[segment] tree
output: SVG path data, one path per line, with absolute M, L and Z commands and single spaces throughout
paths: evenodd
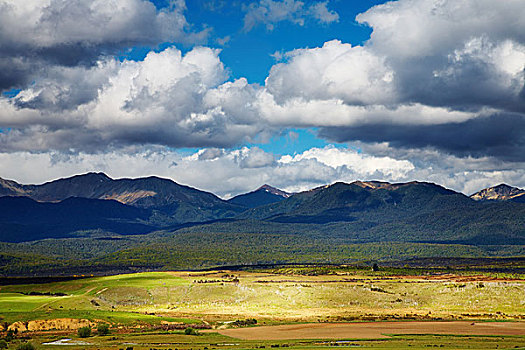
M 90 337 L 91 335 L 91 328 L 88 326 L 84 327 L 82 327 L 78 329 L 78 336 L 82 338 Z
M 185 329 L 185 334 L 188 335 L 198 335 L 197 331 L 194 329 L 190 327 L 189 327 Z
M 109 325 L 105 323 L 100 323 L 102 324 L 98 324 L 97 329 L 98 336 L 99 335 L 105 335 L 109 334 Z

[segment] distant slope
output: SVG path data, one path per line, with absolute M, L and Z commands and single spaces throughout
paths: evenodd
M 496 202 L 486 203 L 477 202 L 464 195 L 430 183 L 415 182 L 398 184 L 354 182 L 350 184 L 337 183 L 297 194 L 283 201 L 248 210 L 238 217 L 243 219 L 263 221 L 289 225 L 285 230 L 314 232 L 318 235 L 328 235 L 356 243 L 397 241 L 402 242 L 421 242 L 471 244 L 475 245 L 500 244 L 525 245 L 525 205 L 517 203 Z M 230 227 L 231 231 L 238 231 L 231 222 Z
M 315 223 L 315 218 L 321 218 L 319 222 L 340 221 L 345 218 L 353 218 L 355 214 L 360 212 L 395 208 L 398 214 L 413 209 L 420 211 L 444 205 L 449 206 L 459 203 L 467 206 L 473 204 L 469 198 L 461 194 L 434 184 L 418 182 L 395 184 L 367 182 L 354 182 L 350 184 L 340 182 L 318 188 L 296 194 L 284 201 L 252 209 L 241 214 L 241 218 L 254 219 L 262 219 L 283 222 L 290 219 L 300 223 L 302 218 L 308 222 Z
M 57 180 L 40 185 L 20 185 L 14 182 L 0 182 L 0 196 L 11 195 L 26 196 L 41 202 L 56 202 L 72 197 L 95 199 L 114 200 L 129 205 L 142 208 L 155 209 L 159 211 L 158 219 L 160 223 L 169 224 L 210 220 L 234 216 L 244 209 L 223 200 L 213 194 L 178 184 L 171 180 L 154 177 L 131 179 L 122 179 L 114 180 L 102 173 L 89 173 Z
M 473 199 L 479 201 L 487 201 L 491 200 L 502 201 L 510 201 L 522 203 L 525 203 L 525 190 L 524 190 L 504 184 L 500 184 L 500 185 L 484 189 L 470 196 Z
M 132 207 L 112 200 L 104 200 L 80 198 L 69 198 L 59 203 L 47 203 L 37 202 L 29 198 L 21 197 L 0 197 L 0 241 L 7 242 L 19 242 L 51 238 L 71 237 L 72 232 L 84 230 L 103 230 L 121 234 L 141 234 L 153 231 L 156 227 L 146 224 L 151 214 L 150 210 Z
M 464 195 L 431 183 L 417 182 L 393 184 L 382 182 L 358 182 L 337 183 L 296 194 L 280 201 L 250 209 L 229 203 L 225 204 L 245 211 L 234 218 L 201 222 L 197 218 L 214 213 L 204 201 L 201 207 L 190 202 L 192 191 L 177 193 L 184 199 L 168 199 L 165 206 L 139 208 L 106 199 L 72 198 L 56 203 L 38 202 L 26 197 L 0 197 L 0 241 L 16 242 L 31 241 L 24 243 L 0 243 L 0 260 L 5 262 L 0 274 L 84 273 L 86 269 L 102 271 L 129 271 L 137 269 L 188 269 L 245 264 L 270 264 L 287 262 L 310 263 L 345 263 L 363 259 L 406 259 L 426 257 L 462 257 L 523 256 L 525 249 L 525 204 L 508 201 L 476 201 Z M 95 175 L 101 186 L 120 184 L 126 189 L 161 192 L 163 188 L 157 188 L 147 182 L 161 186 L 165 183 L 155 178 L 144 179 L 146 185 L 131 179 L 133 186 Z M 108 192 L 97 189 L 92 180 L 79 186 L 78 193 L 95 196 Z M 78 231 L 96 229 L 111 233 L 103 236 Z M 187 223 L 175 224 L 171 215 L 187 218 Z M 197 192 L 196 202 L 205 198 Z M 71 188 L 80 183 L 74 178 Z M 19 188 L 10 182 L 15 191 Z
M 71 232 L 98 228 L 122 234 L 149 232 L 154 229 L 163 229 L 177 233 L 183 228 L 193 236 L 214 240 L 221 235 L 240 234 L 248 245 L 249 237 L 271 235 L 292 235 L 298 240 L 313 237 L 354 244 L 381 242 L 400 242 L 481 245 L 525 245 L 525 204 L 508 201 L 476 201 L 462 194 L 432 183 L 414 182 L 393 184 L 373 181 L 368 182 L 338 183 L 295 194 L 286 198 L 276 190 L 265 187 L 236 199 L 241 205 L 221 200 L 212 194 L 176 184 L 172 181 L 155 177 L 113 180 L 105 175 L 92 173 L 55 181 L 42 185 L 19 185 L 13 182 L 3 182 L 4 193 L 19 193 L 21 198 L 1 197 L 0 231 L 8 241 L 16 241 L 18 232 L 24 240 L 66 236 Z M 251 207 L 270 199 L 273 203 Z M 71 198 L 74 194 L 86 198 Z
M 234 204 L 249 208 L 253 208 L 281 201 L 291 196 L 291 194 L 270 186 L 266 184 L 254 191 L 236 196 L 227 201 Z
M 26 196 L 27 194 L 27 190 L 24 186 L 17 183 L 17 182 L 0 178 L 0 196 Z

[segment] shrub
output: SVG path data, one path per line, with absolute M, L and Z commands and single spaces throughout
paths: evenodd
M 17 350 L 34 350 L 36 349 L 35 346 L 30 343 L 23 343 L 19 345 L 18 345 L 16 349 Z
M 109 325 L 105 323 L 100 323 L 102 324 L 98 324 L 97 329 L 98 336 L 99 335 L 105 335 L 109 334 Z
M 194 329 L 190 327 L 189 327 L 185 329 L 185 334 L 188 335 L 198 335 L 198 332 Z
M 12 341 L 14 337 L 14 333 L 13 330 L 8 330 L 6 336 L 4 338 L 6 342 L 8 342 Z
M 86 327 L 82 327 L 78 329 L 78 336 L 82 338 L 85 338 L 91 336 L 91 328 L 87 326 Z
M 238 320 L 234 321 L 233 324 L 235 326 L 239 327 L 246 326 L 255 325 L 257 324 L 257 320 L 254 318 L 250 318 L 252 319 Z
M 3 339 L 1 339 L 0 342 L 0 349 L 6 349 L 8 346 L 7 342 Z

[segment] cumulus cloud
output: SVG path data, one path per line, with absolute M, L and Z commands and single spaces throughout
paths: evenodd
M 280 102 L 296 97 L 300 97 L 307 100 L 318 99 L 338 99 L 348 104 L 353 104 L 357 105 L 392 102 L 395 98 L 395 92 L 392 85 L 394 73 L 386 64 L 383 58 L 376 55 L 365 47 L 342 43 L 337 40 L 324 43 L 323 47 L 311 49 L 299 49 L 286 53 L 287 61 L 273 66 L 266 80 L 266 86 L 269 92 Z
M 252 84 L 244 78 L 231 79 L 216 50 L 197 46 L 185 54 L 173 47 L 150 53 L 141 61 L 117 60 L 106 55 L 129 46 L 198 39 L 184 18 L 184 2 L 174 0 L 171 6 L 161 11 L 145 0 L 103 1 L 24 1 L 0 0 L 0 89 L 27 82 L 15 98 L 0 97 L 0 160 L 15 179 L 24 179 L 26 167 L 44 169 L 41 181 L 82 171 L 103 170 L 114 176 L 134 176 L 156 174 L 227 196 L 254 189 L 266 182 L 292 192 L 340 180 L 373 179 L 394 181 L 429 180 L 469 193 L 500 182 L 525 187 L 525 114 L 525 8 L 520 0 L 503 1 L 467 0 L 459 2 L 436 0 L 401 0 L 377 6 L 356 18 L 373 29 L 371 39 L 358 47 L 334 39 L 320 47 L 280 53 L 263 86 Z M 298 1 L 261 0 L 245 8 L 245 31 L 263 23 L 269 29 L 283 20 L 301 25 L 308 19 L 322 22 L 337 21 L 337 14 L 328 10 L 327 2 L 318 2 L 308 7 Z M 263 140 L 287 127 L 317 127 L 322 138 L 361 145 L 364 152 L 328 147 L 280 157 L 256 148 L 226 149 Z M 179 147 L 202 147 L 207 148 L 185 158 L 171 149 Z M 67 29 L 77 19 L 86 26 Z M 120 16 L 107 16 L 108 11 Z
M 396 73 L 396 84 L 406 100 L 416 100 L 423 103 L 475 108 L 487 104 L 499 107 L 504 107 L 501 101 L 523 111 L 525 101 L 517 96 L 524 85 L 525 51 L 525 12 L 522 2 L 518 0 L 499 2 L 470 0 L 458 2 L 431 0 L 403 0 L 374 7 L 366 12 L 357 16 L 357 21 L 371 26 L 373 30 L 370 41 L 365 45 L 380 56 L 387 56 L 389 63 Z
M 261 168 L 271 166 L 275 163 L 274 155 L 266 152 L 260 148 L 256 147 L 249 148 L 245 147 L 240 152 L 238 158 L 238 163 L 241 168 Z
M 245 14 L 244 21 L 244 31 L 248 32 L 260 24 L 264 24 L 267 30 L 273 30 L 276 24 L 283 21 L 288 21 L 298 25 L 303 26 L 308 18 L 312 18 L 318 22 L 325 24 L 339 21 L 339 15 L 334 11 L 329 10 L 327 7 L 328 1 L 322 2 L 316 2 L 307 7 L 302 1 L 292 0 L 259 0 L 259 2 L 254 2 L 244 7 Z
M 218 158 L 224 154 L 224 150 L 223 149 L 213 148 L 208 148 L 206 149 L 201 150 L 197 153 L 199 161 L 200 160 L 214 160 Z
M 340 100 L 335 99 L 323 100 L 306 100 L 302 98 L 289 99 L 282 104 L 277 103 L 273 95 L 261 91 L 256 102 L 262 117 L 273 125 L 293 126 L 344 127 L 349 127 L 367 125 L 436 125 L 452 123 L 460 123 L 470 119 L 491 114 L 494 110 L 484 109 L 477 112 L 457 111 L 442 107 L 434 107 L 418 104 L 407 104 L 386 106 L 382 105 L 367 105 L 363 106 L 349 105 Z
M 155 144 L 173 147 L 229 146 L 247 140 L 261 130 L 256 112 L 246 102 L 254 99 L 257 87 L 248 84 L 246 80 L 227 81 L 228 74 L 218 56 L 219 51 L 201 47 L 196 47 L 185 55 L 175 48 L 169 48 L 157 53 L 151 51 L 143 61 L 118 61 L 110 58 L 92 67 L 56 68 L 13 98 L 0 98 L 0 126 L 12 130 L 0 134 L 0 150 L 24 150 L 43 151 L 47 149 L 97 151 L 109 146 L 117 147 L 134 144 Z
M 202 41 L 207 35 L 207 31 L 192 32 L 183 13 L 186 8 L 184 0 L 171 0 L 167 8 L 157 10 L 152 2 L 145 0 L 98 0 L 94 1 L 76 0 L 0 0 L 0 73 L 0 90 L 15 86 L 19 86 L 32 80 L 33 74 L 46 71 L 48 66 L 53 65 L 64 66 L 89 65 L 97 61 L 100 56 L 111 54 L 137 45 L 154 46 L 163 42 L 188 42 Z
M 334 40 L 318 48 L 294 50 L 284 55 L 284 61 L 275 65 L 266 80 L 266 91 L 261 94 L 261 115 L 276 124 L 307 126 L 322 126 L 320 136 L 339 142 L 358 140 L 373 142 L 385 141 L 398 147 L 433 147 L 450 154 L 480 157 L 486 155 L 514 161 L 523 161 L 525 152 L 524 142 L 516 126 L 521 126 L 525 118 L 525 9 L 520 1 L 497 2 L 471 0 L 459 2 L 431 0 L 401 0 L 374 7 L 357 17 L 358 22 L 372 26 L 371 39 L 362 46 L 353 46 Z
M 304 160 L 315 160 L 325 165 L 335 169 L 340 167 L 344 167 L 352 171 L 357 173 L 364 178 L 369 178 L 373 176 L 377 173 L 381 173 L 383 177 L 397 178 L 401 178 L 414 169 L 413 164 L 406 160 L 397 160 L 386 156 L 380 157 L 369 157 L 352 150 L 335 148 L 335 147 L 328 146 L 323 148 L 314 148 L 307 150 L 300 154 L 293 156 L 283 156 L 280 160 L 281 163 L 288 164 L 292 164 L 300 162 Z

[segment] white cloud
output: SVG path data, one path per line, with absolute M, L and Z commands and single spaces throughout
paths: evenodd
M 158 11 L 153 3 L 143 0 L 96 0 L 92 1 L 76 0 L 0 0 L 0 41 L 3 46 L 25 46 L 35 48 L 43 48 L 80 43 L 84 45 L 112 44 L 155 43 L 166 41 L 182 40 L 186 34 L 185 29 L 188 25 L 184 16 L 185 4 L 182 0 L 172 1 L 169 8 Z
M 372 38 L 362 46 L 354 46 L 334 39 L 317 48 L 299 49 L 276 56 L 281 62 L 273 66 L 263 86 L 249 83 L 245 78 L 231 79 L 216 50 L 199 46 L 185 54 L 172 47 L 159 52 L 150 52 L 143 61 L 121 61 L 103 56 L 106 49 L 124 48 L 141 43 L 154 45 L 161 41 L 185 41 L 189 36 L 182 1 L 174 1 L 169 8 L 158 12 L 150 2 L 141 0 L 105 1 L 56 0 L 28 1 L 0 0 L 0 51 L 9 58 L 0 57 L 0 80 L 12 85 L 18 70 L 34 73 L 16 99 L 0 98 L 0 152 L 13 152 L 33 160 L 25 151 L 44 152 L 34 155 L 36 164 L 56 149 L 66 155 L 82 169 L 92 166 L 84 160 L 104 162 L 128 147 L 153 147 L 155 154 L 169 154 L 169 161 L 157 160 L 159 174 L 173 174 L 184 163 L 199 174 L 212 172 L 224 180 L 226 195 L 273 179 L 288 189 L 301 188 L 342 180 L 373 177 L 398 180 L 433 179 L 442 183 L 460 181 L 464 189 L 474 189 L 474 176 L 488 182 L 498 178 L 523 187 L 522 173 L 500 160 L 513 159 L 517 170 L 524 160 L 525 134 L 519 132 L 525 121 L 525 8 L 521 0 L 494 1 L 486 0 L 445 1 L 441 0 L 401 0 L 374 7 L 356 19 L 373 27 Z M 239 151 L 217 150 L 263 139 L 283 127 L 320 127 L 323 137 L 339 141 L 389 142 L 389 154 L 371 153 L 365 155 L 331 149 L 311 150 L 295 157 L 279 159 L 260 150 Z M 246 8 L 245 30 L 264 23 L 269 28 L 282 21 L 303 24 L 305 20 L 335 21 L 337 14 L 328 10 L 327 2 L 317 2 L 308 7 L 299 1 L 261 0 Z M 167 147 L 208 147 L 195 159 L 183 159 L 170 151 Z M 124 156 L 137 163 L 137 174 L 142 174 L 149 161 L 138 156 Z M 215 190 L 212 184 L 177 173 L 183 181 L 201 181 L 194 185 Z M 74 54 L 71 62 L 55 61 L 67 58 L 66 52 Z M 90 62 L 79 64 L 79 57 L 85 57 Z M 96 152 L 108 151 L 108 159 Z M 486 167 L 494 163 L 500 170 Z M 411 171 L 405 161 L 415 166 Z M 483 166 L 475 159 L 484 159 Z
M 257 147 L 249 148 L 245 147 L 239 152 L 238 161 L 240 168 L 251 168 L 249 169 L 267 167 L 271 166 L 275 163 L 275 159 L 273 154 L 265 152 L 265 151 Z
M 321 48 L 295 50 L 286 54 L 288 61 L 284 63 L 279 63 L 273 66 L 266 81 L 266 86 L 279 102 L 295 97 L 301 97 L 305 99 L 339 99 L 348 104 L 359 104 L 389 103 L 395 100 L 395 93 L 393 84 L 394 72 L 387 66 L 383 57 L 379 57 L 364 47 L 341 43 L 337 39 L 324 44 Z
M 326 100 L 308 100 L 301 98 L 295 98 L 287 100 L 281 105 L 274 100 L 274 96 L 265 92 L 261 92 L 258 97 L 257 104 L 260 114 L 264 118 L 272 125 L 313 127 L 331 127 L 344 126 L 348 127 L 366 125 L 435 125 L 451 123 L 459 123 L 495 112 L 490 109 L 485 109 L 475 112 L 456 111 L 441 107 L 433 107 L 420 104 L 403 104 L 390 106 L 380 105 L 347 105 L 341 100 L 334 99 Z
M 290 164 L 309 159 L 313 159 L 332 168 L 344 167 L 367 178 L 379 172 L 385 177 L 397 178 L 401 178 L 414 169 L 413 164 L 406 160 L 398 160 L 388 157 L 372 157 L 364 155 L 350 149 L 340 149 L 330 146 L 322 148 L 313 148 L 295 156 L 284 156 L 279 161 L 284 164 Z
M 206 148 L 208 149 L 203 149 L 198 152 L 197 153 L 197 159 L 202 160 L 214 160 L 218 158 L 224 154 L 224 150 L 223 149 L 213 148 Z
M 302 26 L 309 17 L 321 23 L 325 24 L 339 21 L 339 15 L 334 11 L 329 10 L 327 7 L 328 1 L 322 2 L 315 2 L 307 8 L 302 1 L 294 0 L 259 0 L 259 2 L 254 2 L 249 5 L 244 7 L 246 13 L 244 19 L 244 31 L 248 32 L 260 24 L 264 24 L 267 30 L 273 30 L 276 24 L 283 21 L 287 21 Z
M 164 42 L 172 42 L 192 44 L 205 41 L 211 29 L 207 28 L 199 32 L 193 32 L 184 15 L 186 7 L 184 0 L 170 0 L 168 7 L 158 10 L 153 3 L 147 0 L 96 0 L 92 1 L 80 0 L 0 0 L 0 90 L 22 87 L 39 79 L 55 66 L 70 67 L 91 65 L 104 56 L 120 53 L 132 47 L 141 46 L 155 47 Z
M 468 0 L 459 2 L 435 0 L 402 0 L 377 6 L 357 16 L 357 21 L 370 25 L 373 29 L 371 39 L 364 45 L 378 55 L 387 57 L 387 61 L 395 73 L 396 86 L 403 100 L 407 101 L 458 108 L 478 108 L 482 106 L 523 111 L 525 101 L 519 94 L 525 81 L 524 76 L 525 61 L 523 59 L 525 40 L 525 9 L 521 0 L 495 2 L 488 0 Z
M 482 0 L 447 1 L 439 0 L 402 0 L 389 2 L 383 5 L 376 6 L 357 16 L 357 22 L 369 24 L 373 29 L 370 42 L 366 46 L 371 46 L 378 52 L 401 58 L 440 56 L 444 53 L 452 52 L 473 37 L 477 37 L 483 34 L 498 42 L 508 39 L 517 42 L 525 42 L 525 22 L 523 2 L 519 0 L 498 1 Z
M 324 1 L 326 2 L 321 2 L 315 3 L 310 6 L 309 11 L 313 17 L 322 23 L 326 23 L 326 24 L 339 21 L 339 16 L 337 12 L 329 10 L 327 7 L 328 1 Z
M 219 51 L 198 46 L 183 56 L 179 50 L 172 47 L 158 53 L 150 52 L 143 61 L 119 61 L 112 59 L 103 60 L 93 67 L 55 68 L 30 87 L 22 91 L 15 99 L 0 98 L 0 127 L 13 129 L 7 133 L 0 133 L 0 150 L 25 150 L 68 149 L 95 151 L 110 146 L 118 147 L 128 144 L 156 144 L 177 147 L 208 146 L 228 146 L 243 141 L 249 141 L 249 137 L 261 131 L 257 113 L 250 106 L 250 101 L 254 99 L 257 87 L 247 83 L 245 79 L 225 82 L 229 75 L 218 57 Z

